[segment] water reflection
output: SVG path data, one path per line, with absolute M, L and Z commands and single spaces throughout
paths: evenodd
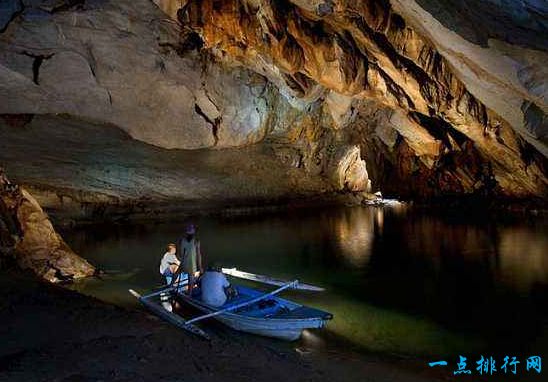
M 337 247 L 345 262 L 352 267 L 361 268 L 367 266 L 371 257 L 373 249 L 373 245 L 376 238 L 382 237 L 384 229 L 385 214 L 388 213 L 392 216 L 400 216 L 405 213 L 406 207 L 402 204 L 398 203 L 390 206 L 382 206 L 363 208 L 354 208 L 341 210 L 333 220 L 333 230 L 329 234 L 334 236 L 337 240 Z
M 506 219 L 417 211 L 399 208 L 368 207 L 362 208 L 327 209 L 318 211 L 291 211 L 262 215 L 198 219 L 202 245 L 208 261 L 282 278 L 296 278 L 327 287 L 328 292 L 320 294 L 287 293 L 293 298 L 335 313 L 336 320 L 330 325 L 331 330 L 368 348 L 398 350 L 404 349 L 439 352 L 446 348 L 440 327 L 459 333 L 471 333 L 498 345 L 501 341 L 515 351 L 542 336 L 548 315 L 548 244 L 546 219 Z M 165 244 L 176 239 L 184 227 L 182 223 L 144 226 L 102 227 L 64 233 L 65 237 L 75 250 L 101 268 L 126 274 L 127 279 L 110 275 L 100 282 L 81 283 L 80 290 L 119 304 L 123 298 L 135 304 L 127 292 L 128 287 L 146 290 L 159 284 L 157 265 Z M 305 335 L 303 346 L 322 347 L 323 338 L 312 335 Z
M 548 284 L 548 237 L 544 235 L 521 228 L 505 228 L 500 231 L 500 243 L 498 247 L 498 252 L 500 255 L 499 267 L 502 279 L 506 283 L 510 284 L 524 291 L 537 284 Z
M 309 348 L 314 350 L 321 349 L 326 347 L 326 343 L 325 338 L 319 335 L 318 331 L 304 330 L 302 334 L 301 340 L 297 349 L 301 349 L 302 352 L 307 352 Z
M 336 238 L 341 254 L 350 265 L 356 267 L 362 267 L 367 264 L 371 256 L 372 246 L 375 234 L 375 229 L 378 227 L 379 215 L 382 222 L 382 209 L 367 208 L 369 209 L 353 209 L 345 211 L 338 219 L 334 220 L 334 231 L 333 233 Z
M 438 269 L 443 266 L 447 267 L 456 262 L 463 262 L 476 269 L 482 269 L 486 277 L 494 277 L 513 287 L 518 287 L 523 290 L 539 283 L 548 283 L 548 239 L 543 231 L 545 226 L 542 222 L 537 226 L 512 225 L 508 226 L 498 225 L 491 221 L 478 224 L 469 222 L 455 221 L 434 216 L 414 216 L 403 221 L 403 230 L 398 235 L 407 239 L 405 246 L 406 252 L 415 257 L 421 257 Z

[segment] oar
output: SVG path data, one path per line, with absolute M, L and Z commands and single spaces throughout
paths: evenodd
M 279 279 L 272 278 L 268 276 L 262 275 L 241 271 L 236 268 L 222 268 L 222 272 L 225 274 L 240 278 L 271 285 L 277 286 L 284 285 L 287 281 Z M 294 288 L 301 290 L 315 291 L 320 292 L 325 290 L 324 288 L 308 284 L 300 283 Z
M 284 290 L 298 285 L 298 280 L 295 280 L 286 284 L 275 290 L 244 302 L 231 306 L 221 310 L 200 316 L 187 321 L 186 321 L 181 317 L 168 311 L 146 299 L 173 289 L 175 287 L 168 287 L 161 291 L 150 294 L 146 296 L 142 296 L 137 292 L 131 289 L 128 291 L 133 295 L 146 307 L 153 312 L 165 320 L 185 330 L 209 340 L 209 336 L 202 330 L 194 325 L 193 323 L 225 313 L 243 307 L 247 306 L 275 295 L 283 291 Z
M 187 322 L 181 317 L 164 309 L 164 308 L 159 305 L 149 301 L 144 297 L 134 290 L 130 289 L 129 292 L 134 296 L 147 308 L 161 318 L 170 323 L 178 327 L 188 331 L 194 334 L 202 337 L 208 340 L 210 339 L 206 332 L 195 326 Z M 174 289 L 171 286 L 170 289 Z M 150 295 L 147 297 L 151 297 Z
M 262 295 L 244 302 L 230 306 L 224 309 L 207 314 L 194 318 L 185 322 L 188 324 L 191 324 L 200 321 L 204 319 L 209 318 L 240 308 L 247 306 L 275 295 L 283 291 L 284 290 L 298 285 L 298 280 L 293 280 L 295 281 L 290 282 L 271 292 Z
M 165 293 L 169 292 L 175 289 L 175 286 L 166 286 L 168 287 L 163 287 L 163 288 L 155 292 L 148 294 L 144 296 L 139 295 L 139 298 L 147 299 Z M 132 291 L 132 289 L 129 289 L 130 293 L 134 294 Z
M 183 281 L 177 281 L 167 286 L 166 285 L 159 287 L 161 289 L 141 297 L 144 298 L 148 298 L 153 297 L 159 295 L 163 293 L 166 293 L 176 289 L 179 289 L 179 287 L 183 287 L 187 285 L 189 281 L 185 280 L 181 280 Z

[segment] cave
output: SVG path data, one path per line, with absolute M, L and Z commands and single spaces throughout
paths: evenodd
M 486 323 L 459 313 L 432 290 L 455 296 L 457 287 L 448 280 L 470 277 L 493 302 L 506 293 L 525 311 L 523 341 L 508 342 L 523 349 L 545 334 L 546 314 L 534 313 L 544 300 L 547 286 L 545 220 L 548 197 L 548 165 L 546 5 L 541 1 L 367 0 L 8 0 L 0 2 L 0 280 L 8 291 L 24 281 L 39 289 L 42 282 L 65 284 L 84 289 L 103 277 L 114 285 L 100 242 L 112 243 L 104 251 L 125 260 L 119 246 L 151 248 L 145 238 L 175 235 L 165 224 L 172 221 L 180 232 L 188 222 L 202 222 L 205 230 L 219 230 L 212 252 L 241 244 L 244 252 L 256 245 L 265 255 L 254 263 L 243 255 L 234 259 L 280 275 L 299 270 L 342 293 L 347 309 L 400 320 L 390 309 L 406 315 L 401 322 L 454 345 L 452 349 L 431 344 L 427 338 L 414 339 L 421 355 L 458 349 L 454 333 L 476 336 Z M 368 351 L 400 354 L 388 342 L 375 345 L 364 331 L 355 335 Z M 515 271 L 528 289 L 524 300 L 519 298 L 518 286 L 491 287 Z M 15 345 L 0 354 L 0 377 L 4 369 L 4 358 L 19 354 Z M 377 295 L 367 288 L 384 288 L 388 279 L 400 288 Z M 510 247 L 532 253 L 528 259 L 512 257 Z M 266 245 L 272 228 L 272 248 L 292 254 L 279 257 Z M 498 344 L 492 331 L 483 339 L 491 350 Z M 279 374 L 289 380 L 306 374 L 297 361 L 295 375 Z M 354 341 L 346 329 L 336 345 Z M 399 343 L 407 357 L 415 343 Z M 137 255 L 141 269 L 150 265 L 145 255 Z M 425 318 L 428 323 L 415 326 L 411 317 Z M 45 299 L 69 291 L 52 289 Z M 327 375 L 341 377 L 336 369 L 325 369 Z M 370 305 L 350 305 L 351 297 Z M 352 277 L 343 283 L 342 268 Z M 20 369 L 28 371 L 22 352 Z M 75 306 L 87 304 L 73 296 Z M 100 317 L 103 308 L 92 304 Z

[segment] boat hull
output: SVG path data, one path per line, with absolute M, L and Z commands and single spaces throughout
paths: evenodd
M 282 317 L 252 317 L 231 312 L 222 313 L 212 318 L 235 330 L 268 337 L 275 338 L 287 341 L 295 341 L 301 337 L 303 330 L 308 329 L 318 329 L 324 327 L 332 317 L 329 313 L 304 307 L 293 302 L 276 297 L 276 301 L 290 307 L 295 311 L 299 309 L 308 309 L 317 313 L 310 317 L 299 317 L 295 318 L 280 316 Z M 191 306 L 204 313 L 211 313 L 216 311 L 217 309 L 207 305 L 197 298 L 191 298 L 183 293 L 177 293 L 177 299 Z

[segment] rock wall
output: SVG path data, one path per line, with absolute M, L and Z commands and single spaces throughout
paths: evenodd
M 123 182 L 116 182 L 108 165 L 97 170 L 79 148 L 69 156 L 82 173 L 69 183 L 59 171 L 49 171 L 47 176 L 34 176 L 31 160 L 13 152 L 34 143 L 18 139 L 13 129 L 35 115 L 65 114 L 72 123 L 122 129 L 132 138 L 163 149 L 195 150 L 198 160 L 186 162 L 202 174 L 213 171 L 206 161 L 213 151 L 230 150 L 227 172 L 240 174 L 242 193 L 220 187 L 219 193 L 244 199 L 262 195 L 265 199 L 301 195 L 326 192 L 382 190 L 391 195 L 414 198 L 470 194 L 516 198 L 547 197 L 545 123 L 545 78 L 542 74 L 545 48 L 533 42 L 526 47 L 509 45 L 520 41 L 493 42 L 487 38 L 489 49 L 461 37 L 436 20 L 435 1 L 379 0 L 356 1 L 334 0 L 191 0 L 7 1 L 0 22 L 0 112 L 3 116 L 6 150 L 0 151 L 0 159 L 20 182 L 53 190 L 63 183 L 73 196 L 93 192 L 109 203 L 125 198 L 155 200 L 183 195 L 141 185 L 151 183 L 177 187 L 175 182 L 162 183 L 153 172 L 171 171 L 157 162 Z M 220 196 L 210 191 L 215 172 L 200 184 L 182 180 L 178 186 L 210 200 Z M 252 180 L 257 175 L 243 160 L 267 162 L 253 165 L 277 169 L 264 175 L 264 187 Z M 63 137 L 62 142 L 90 138 L 98 154 L 109 150 L 110 142 L 82 136 Z M 50 125 L 55 118 L 45 117 L 32 123 Z M 59 121 L 59 130 L 74 131 L 64 123 Z M 191 158 L 191 154 L 173 153 L 176 158 Z M 250 145 L 263 152 L 250 155 Z
M 470 0 L 465 2 L 457 0 L 419 0 L 415 2 L 447 28 L 454 31 L 468 41 L 483 47 L 488 47 L 490 38 L 538 50 L 548 50 L 548 43 L 545 37 L 548 27 L 548 22 L 546 18 L 547 4 L 541 0 L 526 0 L 520 1 L 502 0 Z
M 547 5 L 533 0 L 520 2 L 507 1 L 499 3 L 489 0 L 478 0 L 465 2 L 428 0 L 392 0 L 393 7 L 410 21 L 422 35 L 426 36 L 444 57 L 471 93 L 489 108 L 495 111 L 511 125 L 513 129 L 545 156 L 548 155 L 546 140 L 548 126 L 546 122 L 547 102 L 547 69 L 544 63 L 548 57 L 546 42 L 542 42 L 547 29 L 546 19 L 540 16 L 548 11 Z
M 0 39 L 0 114 L 54 114 L 63 113 L 113 124 L 128 132 L 132 137 L 161 147 L 192 149 L 210 147 L 229 147 L 258 142 L 265 134 L 265 119 L 269 111 L 266 102 L 270 94 L 267 83 L 258 76 L 241 68 L 222 67 L 209 65 L 208 58 L 193 54 L 186 57 L 178 39 L 180 28 L 146 0 L 113 2 L 103 1 L 25 2 L 17 17 L 6 28 Z M 65 3 L 66 7 L 59 10 L 47 8 L 48 3 Z
M 429 27 L 428 20 L 416 17 L 413 1 L 370 0 L 361 2 L 297 0 L 269 1 L 196 1 L 190 0 L 175 14 L 180 22 L 202 38 L 206 48 L 220 57 L 230 57 L 263 75 L 279 87 L 281 92 L 302 102 L 323 102 L 333 117 L 333 128 L 352 128 L 361 103 L 375 100 L 380 109 L 387 108 L 404 117 L 395 128 L 408 150 L 396 151 L 386 164 L 396 168 L 400 161 L 412 161 L 416 158 L 426 165 L 424 172 L 427 181 L 437 183 L 429 193 L 468 193 L 476 190 L 482 167 L 489 168 L 500 193 L 511 196 L 546 195 L 546 145 L 543 139 L 545 129 L 545 80 L 540 66 L 528 67 L 529 74 L 515 67 L 505 81 L 500 81 L 501 73 L 509 74 L 508 61 L 500 65 L 492 62 L 494 52 L 469 57 L 471 64 L 465 61 L 468 51 L 449 50 L 452 40 L 439 31 Z M 409 134 L 440 143 L 440 150 L 434 158 L 419 159 L 432 153 L 423 149 L 409 138 Z M 539 51 L 520 61 L 524 64 L 544 61 L 546 52 Z M 534 76 L 529 87 L 513 84 L 513 76 Z M 479 84 L 466 74 L 479 67 L 487 74 Z M 394 151 L 389 147 L 362 146 L 363 155 L 375 155 L 374 151 Z M 479 164 L 462 168 L 448 157 L 467 157 L 466 161 Z M 442 185 L 435 179 L 439 174 L 453 181 Z M 408 171 L 400 181 L 411 183 Z M 531 151 L 536 160 L 523 160 Z M 455 66 L 458 59 L 466 63 Z M 391 187 L 380 180 L 380 186 Z M 516 104 L 517 93 L 521 97 Z
M 94 267 L 75 254 L 54 229 L 48 217 L 33 197 L 25 190 L 10 182 L 0 167 L 0 265 L 8 266 L 11 260 L 23 269 L 28 269 L 40 277 L 52 282 L 64 281 L 92 275 L 95 271 Z
M 0 152 L 1 161 L 9 164 L 10 172 L 19 179 L 23 179 L 26 187 L 49 212 L 56 217 L 69 215 L 71 219 L 99 221 L 155 218 L 157 213 L 184 212 L 208 211 L 234 206 L 238 207 L 285 203 L 294 200 L 315 200 L 336 192 L 339 186 L 331 182 L 328 176 L 318 176 L 323 172 L 337 169 L 336 163 L 330 163 L 325 169 L 319 164 L 312 174 L 304 167 L 315 160 L 301 154 L 310 151 L 303 133 L 297 132 L 295 143 L 284 141 L 271 141 L 234 149 L 212 150 L 171 150 L 157 147 L 132 139 L 114 126 L 84 121 L 68 116 L 49 116 L 35 116 L 26 123 L 0 118 L 0 135 L 9 145 Z M 328 154 L 329 146 L 314 147 L 314 152 Z M 353 163 L 346 161 L 348 167 Z
M 23 115 L 67 114 L 74 119 L 106 124 L 124 130 L 132 138 L 167 149 L 224 149 L 255 144 L 271 137 L 276 141 L 273 147 L 280 152 L 275 155 L 286 167 L 286 173 L 299 163 L 287 163 L 286 153 L 299 150 L 299 155 L 308 158 L 314 156 L 326 146 L 315 141 L 314 146 L 323 146 L 312 152 L 301 152 L 302 139 L 288 137 L 313 126 L 317 134 L 330 124 L 321 123 L 323 109 L 288 99 L 265 77 L 232 60 L 213 57 L 209 51 L 201 50 L 202 41 L 186 35 L 180 25 L 168 18 L 148 0 L 135 1 L 100 1 L 54 2 L 65 6 L 52 9 L 47 1 L 24 2 L 12 9 L 13 13 L 0 36 L 0 113 L 10 126 Z M 13 135 L 5 133 L 7 149 L 0 156 L 19 181 L 33 185 L 38 180 L 27 171 L 19 171 L 16 165 L 8 163 L 10 147 L 22 149 L 22 142 L 9 142 Z M 309 173 L 331 179 L 329 171 L 339 171 L 326 154 Z M 103 187 L 89 189 L 88 182 L 79 185 L 72 182 L 71 187 L 85 191 L 99 192 L 124 197 L 126 190 L 111 191 L 108 180 Z M 56 175 L 43 175 L 39 183 L 51 188 L 63 181 Z M 155 199 L 158 193 L 143 195 L 139 192 L 128 193 Z M 276 198 L 280 193 L 273 187 L 270 197 Z M 72 160 L 88 163 L 76 154 Z M 350 176 L 367 176 L 365 171 Z M 357 179 L 357 183 L 366 184 L 366 179 Z M 302 187 L 295 186 L 295 197 Z M 242 193 L 241 198 L 252 197 L 247 193 Z M 306 117 L 307 109 L 312 115 Z

